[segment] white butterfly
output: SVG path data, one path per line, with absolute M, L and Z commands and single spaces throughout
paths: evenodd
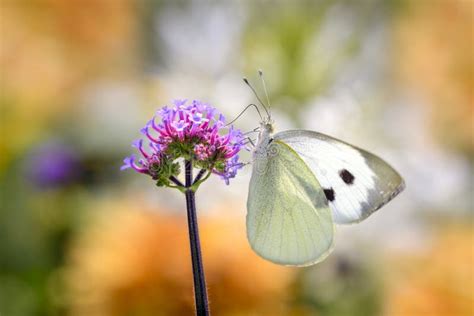
M 334 224 L 346 224 L 360 222 L 387 203 L 403 190 L 405 186 L 403 179 L 393 168 L 380 158 L 368 152 L 331 137 L 313 131 L 299 130 L 289 130 L 274 134 L 272 121 L 269 114 L 261 123 L 258 140 L 253 151 L 253 166 L 247 202 L 247 236 L 253 250 L 266 259 L 278 264 L 300 266 L 315 264 L 326 258 L 333 248 L 334 232 Z

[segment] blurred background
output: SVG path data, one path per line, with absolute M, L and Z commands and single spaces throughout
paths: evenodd
M 213 104 L 230 119 L 255 99 L 240 78 L 247 76 L 261 92 L 256 69 L 264 68 L 277 129 L 304 128 L 323 132 L 379 154 L 400 171 L 407 183 L 407 189 L 387 206 L 359 225 L 338 227 L 335 251 L 325 262 L 308 268 L 286 268 L 264 261 L 251 251 L 245 236 L 245 206 L 250 167 L 242 172 L 228 185 L 213 177 L 197 193 L 198 212 L 211 309 L 214 315 L 388 315 L 474 315 L 473 145 L 473 22 L 474 2 L 470 0 L 404 0 L 240 1 L 0 0 L 0 68 L 1 72 L 0 121 L 0 316 L 33 315 L 193 315 L 193 294 L 184 195 L 155 187 L 150 179 L 129 171 L 118 172 L 123 158 L 133 150 L 130 145 L 156 110 L 175 98 L 199 99 Z M 245 131 L 258 126 L 258 115 L 249 110 L 235 125 Z

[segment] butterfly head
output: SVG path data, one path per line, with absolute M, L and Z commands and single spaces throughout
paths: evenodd
M 265 119 L 260 123 L 260 129 L 262 133 L 271 134 L 274 132 L 274 124 L 273 120 L 269 117 Z
M 260 126 L 260 130 L 256 147 L 256 151 L 257 153 L 261 151 L 265 154 L 266 147 L 270 144 L 274 130 L 273 121 L 269 118 L 262 121 L 261 120 Z

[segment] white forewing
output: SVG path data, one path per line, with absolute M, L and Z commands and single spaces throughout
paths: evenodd
M 297 130 L 291 130 L 278 133 L 274 136 L 274 140 L 280 140 L 295 150 L 312 171 L 325 192 L 334 216 L 335 222 L 341 224 L 359 222 L 381 207 L 403 190 L 404 186 L 403 180 L 398 173 L 383 160 L 372 154 L 326 135 L 311 131 Z
M 258 147 L 255 154 L 247 204 L 247 234 L 250 244 L 255 251 L 264 258 L 273 262 L 286 265 L 307 265 L 316 263 L 324 259 L 330 252 L 333 242 L 334 226 L 331 212 L 323 191 L 314 175 L 298 154 L 287 145 L 279 141 L 275 141 L 270 144 L 265 144 Z

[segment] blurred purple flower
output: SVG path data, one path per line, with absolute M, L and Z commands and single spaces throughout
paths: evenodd
M 175 162 L 178 157 L 193 161 L 193 166 L 199 168 L 207 170 L 220 176 L 228 184 L 230 178 L 233 178 L 244 164 L 239 162 L 238 153 L 243 146 L 244 136 L 241 132 L 225 125 L 225 117 L 214 108 L 209 105 L 196 100 L 189 103 L 185 100 L 175 100 L 173 108 L 166 106 L 157 112 L 155 117 L 151 120 L 147 124 L 141 131 L 149 142 L 146 149 L 142 138 L 132 144 L 140 152 L 141 158 L 137 160 L 133 155 L 125 159 L 121 170 L 131 168 L 140 173 L 148 174 L 160 184 L 166 184 L 169 177 L 179 174 L 179 168 Z M 161 119 L 159 123 L 155 122 L 157 117 Z
M 30 155 L 28 159 L 26 168 L 28 173 L 27 177 L 39 188 L 45 188 L 60 187 L 72 183 L 77 180 L 82 169 L 81 165 L 74 150 L 67 145 L 56 143 L 46 143 L 34 150 Z

